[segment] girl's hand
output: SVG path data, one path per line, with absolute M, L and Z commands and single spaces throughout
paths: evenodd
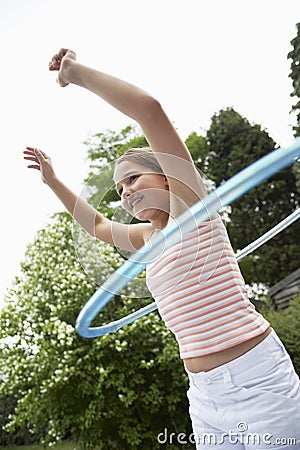
M 26 147 L 26 150 L 22 153 L 24 153 L 24 159 L 27 160 L 32 161 L 36 164 L 29 164 L 27 168 L 40 170 L 42 179 L 43 182 L 47 184 L 51 184 L 51 180 L 55 179 L 55 174 L 52 165 L 50 157 L 40 150 L 36 148 Z
M 49 71 L 58 71 L 58 76 L 57 81 L 61 87 L 65 87 L 69 84 L 68 77 L 68 71 L 71 66 L 76 60 L 76 55 L 74 51 L 67 49 L 61 48 L 58 53 L 53 56 L 49 64 Z

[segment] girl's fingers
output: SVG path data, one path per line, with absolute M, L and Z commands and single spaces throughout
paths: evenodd
M 33 156 L 37 158 L 37 160 L 39 156 L 44 158 L 45 159 L 49 158 L 46 153 L 42 151 L 39 149 L 31 147 L 26 147 L 27 150 L 23 151 L 24 154 Z
M 49 70 L 59 70 L 60 68 L 61 62 L 63 58 L 66 54 L 67 53 L 67 49 L 61 48 L 58 53 L 54 55 L 49 63 Z
M 23 154 L 28 155 L 34 155 L 35 154 L 34 151 L 30 150 L 25 150 L 24 149 Z
M 57 71 L 59 70 L 61 61 L 56 59 L 51 59 L 53 60 L 49 62 L 49 70 L 52 71 Z
M 57 66 L 59 64 L 60 60 L 58 54 L 54 55 L 49 63 L 49 65 Z
M 41 170 L 39 165 L 29 165 L 26 167 L 34 169 Z
M 36 157 L 32 157 L 28 156 L 29 157 L 24 157 L 25 160 L 33 161 L 37 163 L 39 163 L 38 159 Z
M 37 162 L 39 162 L 35 153 L 33 150 L 24 150 L 23 153 L 23 158 L 26 160 L 31 160 Z
M 58 56 L 61 58 L 63 58 L 66 54 L 68 51 L 68 49 L 62 48 L 61 48 L 58 53 Z

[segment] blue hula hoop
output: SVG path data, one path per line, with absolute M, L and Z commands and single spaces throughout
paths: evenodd
M 290 165 L 300 157 L 300 140 L 298 139 L 287 149 L 278 148 L 247 167 L 226 182 L 186 211 L 182 215 L 154 237 L 152 241 L 147 243 L 120 267 L 110 277 L 93 295 L 79 313 L 76 323 L 76 329 L 79 335 L 86 338 L 92 338 L 113 332 L 141 317 L 157 309 L 156 303 L 154 302 L 127 316 L 103 326 L 90 327 L 90 323 L 103 308 L 127 283 L 141 272 L 146 266 L 151 261 L 159 254 L 162 248 L 169 248 L 183 236 L 190 232 L 202 222 L 208 219 L 225 206 L 231 203 L 248 191 L 279 171 Z

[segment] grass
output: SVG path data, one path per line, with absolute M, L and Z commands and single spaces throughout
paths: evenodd
M 17 446 L 1 447 L 1 450 L 46 450 L 44 449 L 46 448 L 39 444 L 34 444 L 36 445 Z M 66 442 L 54 447 L 48 447 L 48 449 L 59 450 L 75 450 L 79 448 L 74 443 L 70 442 Z

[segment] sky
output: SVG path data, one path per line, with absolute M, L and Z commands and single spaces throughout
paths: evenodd
M 145 89 L 158 98 L 184 140 L 193 130 L 202 135 L 208 129 L 212 115 L 223 108 L 232 107 L 251 122 L 260 124 L 280 146 L 286 147 L 293 142 L 292 126 L 296 120 L 290 113 L 294 101 L 291 97 L 292 83 L 289 76 L 291 62 L 287 57 L 300 15 L 300 0 L 58 0 L 0 0 L 1 70 L 0 74 L 1 142 L 2 155 L 0 168 L 1 210 L 0 256 L 1 260 L 0 287 L 0 306 L 7 290 L 18 273 L 28 244 L 33 242 L 37 231 L 46 225 L 54 212 L 64 210 L 61 204 L 47 186 L 42 183 L 38 172 L 27 169 L 22 154 L 26 146 L 39 147 L 51 156 L 57 175 L 72 189 L 79 194 L 88 171 L 84 141 L 91 135 L 108 129 L 119 130 L 133 122 L 89 92 L 76 86 L 58 87 L 55 73 L 48 71 L 48 61 L 62 47 L 75 49 L 79 62 L 127 80 Z

